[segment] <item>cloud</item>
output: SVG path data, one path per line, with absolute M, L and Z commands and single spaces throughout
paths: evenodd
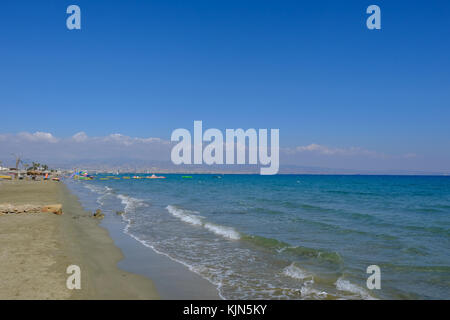
M 302 153 L 313 153 L 323 155 L 329 155 L 352 156 L 361 156 L 359 155 L 375 157 L 384 158 L 387 156 L 385 154 L 356 147 L 340 148 L 330 147 L 314 143 L 304 146 L 299 146 L 292 148 L 286 148 L 282 150 L 286 153 L 292 155 Z
M 7 162 L 12 161 L 11 153 L 21 155 L 24 160 L 43 162 L 52 165 L 64 167 L 74 163 L 82 163 L 89 162 L 93 164 L 102 163 L 130 163 L 134 161 L 139 161 L 145 164 L 149 164 L 153 161 L 161 162 L 170 162 L 171 147 L 177 143 L 155 137 L 133 137 L 118 133 L 114 133 L 104 136 L 89 136 L 83 131 L 76 133 L 68 138 L 56 137 L 51 133 L 38 131 L 33 133 L 23 132 L 16 134 L 5 133 L 0 135 L 0 160 Z M 329 168 L 376 169 L 394 168 L 398 169 L 409 168 L 426 168 L 424 158 L 412 153 L 401 155 L 390 155 L 357 147 L 333 147 L 314 143 L 306 145 L 280 149 L 280 165 L 311 166 Z M 248 150 L 249 146 L 237 145 L 238 150 Z M 204 142 L 204 148 L 209 142 Z
M 368 150 L 358 147 L 352 147 L 342 148 L 330 147 L 314 143 L 304 146 L 299 146 L 292 148 L 284 148 L 283 150 L 286 155 L 300 155 L 308 153 L 313 154 L 325 156 L 331 156 L 354 157 L 362 157 L 378 159 L 413 159 L 419 157 L 414 153 L 409 153 L 398 155 L 390 155 L 380 152 Z
M 155 143 L 166 144 L 170 144 L 170 142 L 168 141 L 163 140 L 159 138 L 154 138 L 152 137 L 146 138 L 130 137 L 119 133 L 115 133 L 99 139 L 108 142 L 113 142 L 127 146 L 129 146 L 137 144 L 148 144 Z
M 71 137 L 72 140 L 79 143 L 84 142 L 109 143 L 121 145 L 130 146 L 138 144 L 170 144 L 170 142 L 159 138 L 150 137 L 146 138 L 132 137 L 128 136 L 118 133 L 114 133 L 107 136 L 101 137 L 90 137 L 84 132 L 78 132 Z
M 76 134 L 72 136 L 72 139 L 77 142 L 83 142 L 87 140 L 88 138 L 88 137 L 85 132 L 80 132 L 76 133 Z
M 84 132 L 79 132 L 67 138 L 62 138 L 56 137 L 50 133 L 37 131 L 33 133 L 25 132 L 21 132 L 17 134 L 0 134 L 0 150 L 4 151 L 0 156 L 5 157 L 0 160 L 11 161 L 8 157 L 11 153 L 19 154 L 25 159 L 32 161 L 44 161 L 49 164 L 54 163 L 62 163 L 85 160 L 94 161 L 98 160 L 123 159 L 123 161 L 130 159 L 146 161 L 147 160 L 170 161 L 170 150 L 171 142 L 159 138 L 151 137 L 132 137 L 117 133 L 112 134 L 105 136 L 89 136 Z
M 36 142 L 43 142 L 54 143 L 58 142 L 58 139 L 51 134 L 52 133 L 40 132 L 36 132 L 32 134 L 27 132 L 22 132 L 18 134 L 18 138 L 19 137 L 25 140 Z
M 287 165 L 295 165 L 315 167 L 355 170 L 417 170 L 421 171 L 440 170 L 447 170 L 444 166 L 431 164 L 441 161 L 428 155 L 424 156 L 418 155 L 414 153 L 404 153 L 390 154 L 378 151 L 365 149 L 360 147 L 340 147 L 328 146 L 316 143 L 280 149 L 280 163 Z

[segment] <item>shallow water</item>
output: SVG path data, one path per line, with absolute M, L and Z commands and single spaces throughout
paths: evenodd
M 191 179 L 183 179 L 181 175 L 166 175 L 167 179 L 67 181 L 68 186 L 79 196 L 84 206 L 92 211 L 100 207 L 103 212 L 123 221 L 124 232 L 153 250 L 162 253 L 183 264 L 217 286 L 222 297 L 229 299 L 412 299 L 450 299 L 450 177 L 388 176 L 327 176 L 293 175 L 264 176 L 256 175 L 193 175 Z M 367 275 L 366 268 L 370 265 L 378 265 L 381 269 L 381 290 L 369 290 L 366 286 Z M 117 216 L 115 211 L 124 211 L 125 215 Z

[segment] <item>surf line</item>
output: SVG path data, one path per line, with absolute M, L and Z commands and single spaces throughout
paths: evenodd
M 172 148 L 171 155 L 171 160 L 176 165 L 186 164 L 187 165 L 195 164 L 220 165 L 230 165 L 239 164 L 260 165 L 260 175 L 273 175 L 278 173 L 279 167 L 279 129 L 270 129 L 270 156 L 268 152 L 268 129 L 259 129 L 258 131 L 252 128 L 246 130 L 240 129 L 226 129 L 225 134 L 225 143 L 222 132 L 218 129 L 213 128 L 207 129 L 203 134 L 203 126 L 202 121 L 194 121 L 194 125 L 193 148 L 191 134 L 189 130 L 182 128 L 175 129 L 172 133 L 171 138 L 171 142 L 179 142 Z M 210 143 L 203 148 L 203 142 L 210 142 Z M 248 157 L 248 164 L 246 161 Z

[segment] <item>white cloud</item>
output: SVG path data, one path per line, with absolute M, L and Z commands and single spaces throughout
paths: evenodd
M 85 160 L 94 161 L 101 159 L 127 159 L 165 161 L 170 161 L 170 141 L 163 140 L 159 138 L 149 137 L 145 138 L 131 137 L 118 133 L 105 136 L 92 137 L 81 131 L 67 138 L 60 138 L 46 132 L 37 132 L 33 133 L 25 132 L 21 132 L 17 134 L 0 134 L 0 150 L 4 151 L 0 156 L 3 160 L 10 161 L 9 156 L 12 152 L 22 155 L 24 159 L 43 161 L 50 163 L 59 163 L 70 162 L 78 160 L 83 161 Z
M 18 134 L 18 137 L 29 141 L 38 142 L 45 142 L 54 143 L 58 142 L 59 139 L 58 139 L 51 134 L 52 133 L 40 132 L 39 131 L 32 134 L 27 132 L 22 132 Z
M 134 138 L 138 141 L 144 143 L 155 143 L 170 144 L 170 142 L 169 141 L 158 138 Z
M 305 146 L 297 146 L 294 150 L 294 151 L 299 152 L 306 152 L 304 151 L 316 152 L 324 154 L 334 154 L 340 151 L 338 150 L 340 149 L 332 149 L 328 148 L 328 147 L 313 143 L 314 144 L 312 144 Z
M 87 140 L 88 138 L 88 137 L 85 132 L 80 132 L 76 133 L 76 134 L 72 136 L 72 139 L 77 142 L 83 142 Z
M 10 153 L 14 153 L 22 155 L 24 159 L 30 159 L 30 161 L 44 161 L 49 164 L 54 163 L 68 163 L 88 161 L 109 163 L 120 160 L 126 163 L 130 160 L 134 160 L 146 162 L 153 161 L 159 161 L 170 162 L 171 145 L 175 145 L 171 141 L 153 137 L 133 137 L 118 133 L 102 136 L 89 136 L 82 131 L 66 138 L 56 137 L 47 132 L 23 132 L 16 134 L 0 134 L 0 160 L 11 161 Z M 280 162 L 287 165 L 314 166 L 333 168 L 359 168 L 364 169 L 389 168 L 393 167 L 401 169 L 410 164 L 411 169 L 416 163 L 418 167 L 425 159 L 412 153 L 401 155 L 390 155 L 357 147 L 332 147 L 315 143 L 289 148 L 280 148 Z M 238 149 L 248 150 L 248 146 L 238 145 Z
M 158 138 L 151 137 L 147 138 L 132 137 L 128 136 L 118 133 L 115 133 L 99 139 L 108 142 L 114 142 L 128 146 L 129 146 L 137 144 L 148 144 L 152 143 L 163 144 L 170 144 L 170 142 L 162 139 Z
M 308 153 L 314 153 L 322 155 L 329 155 L 352 156 L 356 156 L 360 155 L 376 157 L 386 157 L 385 154 L 363 149 L 358 147 L 338 148 L 325 146 L 318 144 L 314 143 L 304 146 L 299 146 L 292 148 L 287 148 L 283 149 L 286 153 L 291 155 L 293 154 L 310 152 Z

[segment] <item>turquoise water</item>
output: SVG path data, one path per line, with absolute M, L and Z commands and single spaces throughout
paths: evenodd
M 231 299 L 450 299 L 450 177 L 396 176 L 328 176 L 294 175 L 263 176 L 257 175 L 192 175 L 192 179 L 183 179 L 181 175 L 166 175 L 167 179 L 68 181 L 68 185 L 80 198 L 88 210 L 100 208 L 112 219 L 121 219 L 126 233 L 152 250 L 165 254 L 215 284 L 223 298 Z M 381 290 L 368 290 L 366 267 L 377 264 L 381 269 Z M 123 210 L 125 214 L 121 216 L 115 213 Z

